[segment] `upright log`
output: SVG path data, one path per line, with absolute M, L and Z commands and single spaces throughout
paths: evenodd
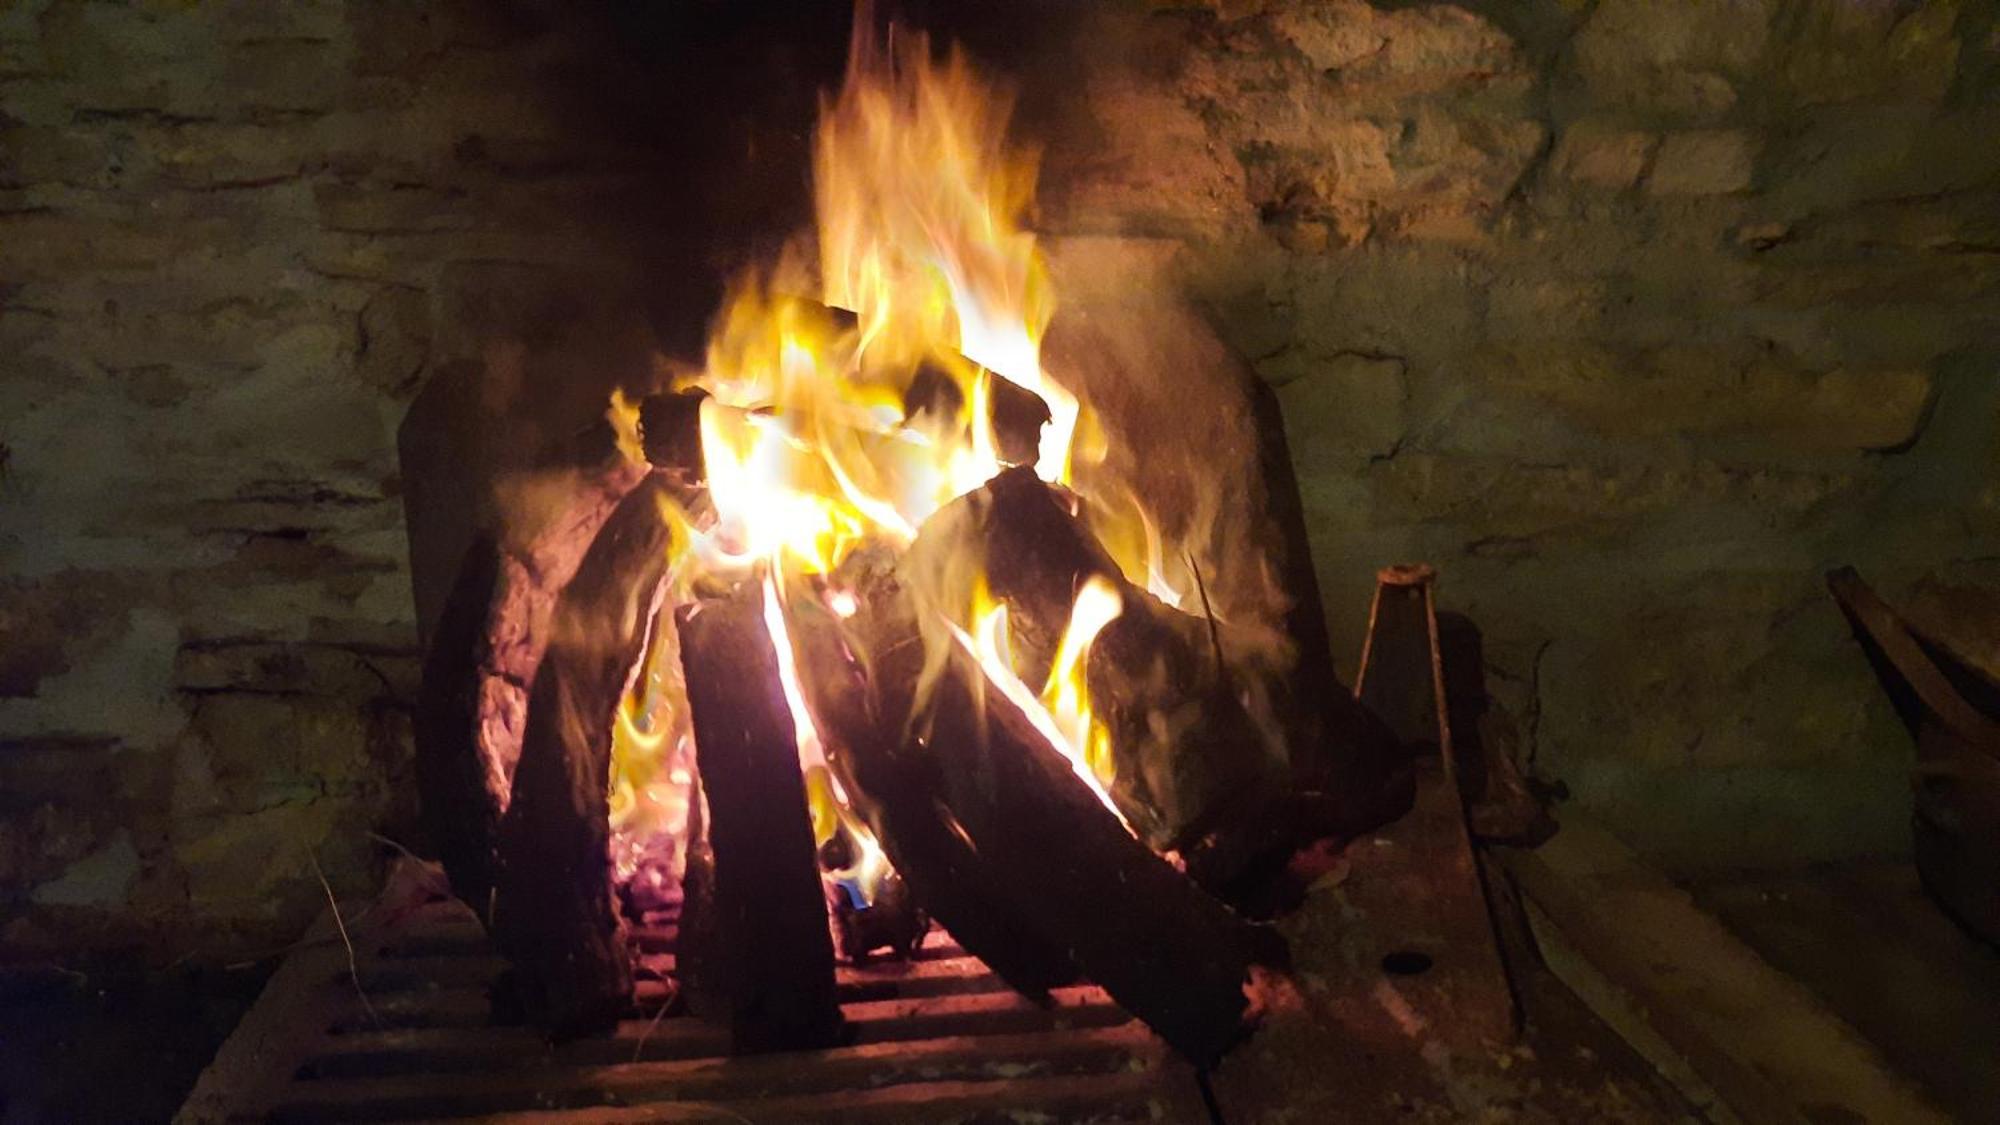
M 631 969 L 615 899 L 609 853 L 608 784 L 613 715 L 641 654 L 655 615 L 665 568 L 669 529 L 659 516 L 659 502 L 671 486 L 656 473 L 628 492 L 599 531 L 552 612 L 546 651 L 534 676 L 520 756 L 499 830 L 497 878 L 489 923 L 499 945 L 520 972 L 523 1006 L 530 1017 L 559 1039 L 610 1027 L 627 1007 L 631 991 Z
M 501 550 L 489 533 L 471 543 L 431 633 L 414 714 L 415 769 L 424 828 L 446 870 L 453 891 L 484 920 L 489 912 L 494 884 L 495 846 L 506 790 L 495 782 L 493 757 L 488 751 L 484 711 L 495 711 L 493 726 L 506 728 L 502 714 L 519 711 L 486 691 L 489 675 L 481 656 L 487 649 L 487 627 L 500 579 Z
M 496 882 L 499 825 L 510 796 L 525 729 L 529 687 L 544 654 L 555 604 L 606 520 L 643 474 L 622 464 L 578 475 L 563 509 L 534 528 L 475 534 L 431 627 L 414 719 L 415 769 L 426 831 L 446 868 L 455 894 L 488 922 Z
M 753 582 L 729 597 L 696 603 L 679 613 L 681 654 L 708 817 L 706 824 L 713 860 L 712 899 L 730 1000 L 732 1043 L 738 1053 L 831 1046 L 840 1041 L 845 1030 L 835 992 L 832 944 L 791 717 L 781 684 L 776 654 L 764 624 L 759 585 Z

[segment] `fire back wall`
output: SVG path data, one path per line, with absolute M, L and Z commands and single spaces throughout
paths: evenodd
M 1905 848 L 1905 742 L 1818 582 L 1826 566 L 1849 561 L 1892 593 L 1928 577 L 2000 583 L 2000 44 L 1993 1 L 1705 0 L 1429 4 L 1219 2 L 1091 5 L 1023 50 L 973 50 L 1023 82 L 1023 124 L 1045 142 L 1041 227 L 1184 284 L 1282 397 L 1336 644 L 1351 673 L 1375 566 L 1418 557 L 1440 564 L 1445 602 L 1482 625 L 1491 680 L 1522 759 L 1662 862 L 1772 864 Z M 376 831 L 409 832 L 407 710 L 417 666 L 394 430 L 415 389 L 441 373 L 471 386 L 470 420 L 532 395 L 581 425 L 654 343 L 689 350 L 732 258 L 799 217 L 813 87 L 837 73 L 845 12 L 690 29 L 574 16 L 574 5 L 30 3 L 0 11 L 0 942 L 14 947 L 159 936 L 168 948 L 212 949 L 283 935 L 318 907 L 315 859 L 337 886 L 363 878 Z M 495 464 L 524 455 L 488 434 Z

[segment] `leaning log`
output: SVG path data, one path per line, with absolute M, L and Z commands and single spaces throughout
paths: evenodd
M 492 535 L 481 535 L 470 545 L 432 631 L 413 717 L 414 765 L 425 832 L 442 861 L 453 891 L 485 920 L 494 886 L 495 842 L 506 790 L 496 782 L 484 713 L 491 707 L 495 728 L 505 730 L 509 713 L 520 714 L 501 694 L 486 692 L 489 676 L 482 657 L 486 650 L 487 626 L 500 576 L 501 553 Z
M 903 737 L 922 663 L 922 649 L 906 604 L 885 596 L 873 611 L 843 625 L 831 612 L 801 599 L 787 614 L 804 673 L 801 686 L 813 718 L 850 793 L 861 799 L 859 810 L 919 904 L 965 948 L 1016 990 L 1036 999 L 1079 978 L 1076 966 L 1063 946 L 1044 937 L 1008 899 L 990 892 L 997 882 L 1022 878 L 1022 873 L 999 870 L 972 845 L 944 803 L 937 763 L 921 747 L 906 743 Z
M 550 615 L 548 646 L 533 677 L 521 750 L 498 835 L 498 873 L 489 923 L 500 947 L 519 971 L 523 1005 L 529 1017 L 560 1039 L 588 1033 L 614 1024 L 630 1000 L 631 971 L 614 894 L 609 851 L 608 777 L 613 716 L 645 646 L 657 609 L 666 566 L 669 529 L 659 515 L 659 503 L 672 487 L 657 473 L 630 490 L 601 528 Z
M 1068 950 L 1082 972 L 1197 1066 L 1210 1066 L 1250 1030 L 1255 1018 L 1246 995 L 1253 965 L 1283 963 L 1283 943 L 1274 932 L 1244 922 L 1137 840 L 1019 711 L 986 683 L 968 657 L 956 653 L 929 703 L 927 728 L 920 741 L 935 759 L 943 785 L 943 804 L 991 869 L 1010 874 L 995 888 L 1045 939 Z
M 621 465 L 572 477 L 559 511 L 532 528 L 480 533 L 469 546 L 431 629 L 414 717 L 415 769 L 426 833 L 445 866 L 455 894 L 488 922 L 495 888 L 499 823 L 508 805 L 525 729 L 529 686 L 544 655 L 555 605 L 603 524 L 644 473 Z
M 1285 675 L 1259 640 L 1222 623 L 1172 608 L 1123 578 L 1116 564 L 1075 514 L 1070 498 L 1021 467 L 1006 471 L 932 516 L 909 551 L 908 570 L 942 611 L 962 610 L 977 579 L 1007 606 L 1017 670 L 1031 687 L 1039 690 L 1082 584 L 1096 577 L 1116 587 L 1124 609 L 1096 636 L 1085 671 L 1094 710 L 1109 730 L 1116 776 L 1111 789 L 1123 815 L 1155 850 L 1179 850 L 1203 885 L 1230 897 L 1283 865 L 1295 849 L 1321 837 L 1351 834 L 1380 823 L 1407 806 L 1407 774 L 1394 772 L 1406 760 L 1387 728 L 1347 700 L 1339 727 L 1300 723 L 1282 710 L 1295 692 L 1269 692 L 1259 712 L 1244 705 L 1262 683 Z M 1322 693 L 1347 694 L 1331 682 Z
M 833 949 L 798 756 L 795 729 L 781 684 L 777 657 L 765 625 L 759 583 L 751 582 L 729 597 L 694 603 L 678 613 L 682 661 L 707 812 L 707 837 L 713 855 L 711 899 L 725 964 L 733 1049 L 738 1053 L 826 1047 L 839 1043 L 845 1029 L 835 992 Z
M 1192 1061 L 1209 1065 L 1245 1033 L 1255 1018 L 1244 991 L 1254 965 L 1283 963 L 1283 943 L 1273 932 L 1240 920 L 1136 839 L 1017 709 L 1000 697 L 970 660 L 954 654 L 925 698 L 916 695 L 924 658 L 911 600 L 896 588 L 878 588 L 846 626 L 847 641 L 836 642 L 810 606 L 793 617 L 805 653 L 809 697 L 850 756 L 857 787 L 880 809 L 885 845 L 930 910 L 968 950 L 990 959 L 1005 978 L 1024 950 L 1038 952 L 1053 967 L 1057 950 Z M 845 644 L 848 667 L 865 667 L 865 691 L 825 686 L 832 653 Z M 936 878 L 940 853 L 955 867 L 948 879 Z M 987 926 L 1021 931 L 1004 937 Z

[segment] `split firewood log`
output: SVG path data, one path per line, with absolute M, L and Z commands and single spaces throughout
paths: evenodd
M 563 502 L 532 529 L 478 534 L 467 549 L 430 636 L 414 717 L 415 767 L 425 828 L 445 867 L 455 894 L 488 921 L 496 877 L 499 824 L 510 797 L 526 724 L 529 687 L 542 660 L 556 603 L 605 521 L 644 473 L 622 465 L 572 477 Z
M 922 648 L 906 603 L 885 603 L 884 609 L 846 624 L 819 605 L 800 598 L 788 614 L 802 672 L 801 687 L 809 709 L 848 792 L 916 901 L 961 944 L 1016 990 L 1034 998 L 1076 980 L 1079 972 L 1065 948 L 1037 932 L 1009 898 L 991 892 L 996 883 L 1023 877 L 1023 873 L 1001 871 L 971 843 L 943 801 L 942 784 L 936 762 L 920 747 L 903 740 L 923 662 Z
M 1011 982 L 1028 950 L 1054 969 L 1059 953 L 1197 1064 L 1209 1065 L 1249 1030 L 1257 1016 L 1246 992 L 1259 965 L 1282 965 L 1286 954 L 1276 933 L 1241 920 L 1135 838 L 1019 710 L 992 689 L 972 659 L 953 654 L 919 697 L 925 664 L 913 600 L 892 584 L 868 592 L 863 609 L 842 624 L 815 607 L 801 605 L 793 617 L 807 694 L 823 735 L 831 734 L 876 813 L 886 848 L 923 901 L 954 936 Z
M 1321 837 L 1360 831 L 1394 815 L 1403 757 L 1393 735 L 1349 698 L 1331 707 L 1341 716 L 1338 728 L 1304 723 L 1282 711 L 1287 701 L 1305 697 L 1304 691 L 1261 692 L 1258 682 L 1287 674 L 1253 639 L 1222 623 L 1177 610 L 1129 582 L 1082 523 L 1067 495 L 1022 468 L 1009 470 L 939 511 L 924 525 L 905 562 L 915 587 L 943 613 L 963 613 L 980 581 L 1006 607 L 1016 669 L 1030 688 L 1040 691 L 1080 589 L 1091 579 L 1109 583 L 1119 594 L 1122 612 L 1098 633 L 1087 658 L 1086 677 L 1094 712 L 1108 727 L 1115 775 L 1109 789 L 1127 820 L 1154 850 L 1181 852 L 1192 875 L 1222 894 L 1289 858 L 1293 850 Z M 1346 694 L 1331 681 L 1316 694 Z
M 799 762 L 795 728 L 783 690 L 776 655 L 764 621 L 760 583 L 752 581 L 725 598 L 703 600 L 681 608 L 676 616 L 706 813 L 705 826 L 712 856 L 710 897 L 730 1002 L 732 1044 L 737 1053 L 829 1047 L 842 1039 L 845 1025 L 836 999 L 832 941 Z
M 631 969 L 615 897 L 610 860 L 608 789 L 612 718 L 646 643 L 661 596 L 670 530 L 658 512 L 672 485 L 656 473 L 628 492 L 596 535 L 550 615 L 547 649 L 534 675 L 518 764 L 498 832 L 498 867 L 488 926 L 519 973 L 520 999 L 528 1015 L 556 1037 L 570 1037 L 609 1027 L 623 1013 L 631 997 Z

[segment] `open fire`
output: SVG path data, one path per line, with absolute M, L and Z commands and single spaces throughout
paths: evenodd
M 679 410 L 654 416 L 691 430 L 700 491 L 662 501 L 661 516 L 673 527 L 664 612 L 699 602 L 701 590 L 745 583 L 761 586 L 765 627 L 775 645 L 818 845 L 847 861 L 824 871 L 832 900 L 865 909 L 893 871 L 807 709 L 788 621 L 793 602 L 805 597 L 846 619 L 861 603 L 841 567 L 860 550 L 906 551 L 937 510 L 1019 462 L 1074 496 L 1099 543 L 1127 545 L 1118 572 L 1175 606 L 1182 596 L 1164 577 L 1166 546 L 1142 504 L 1105 502 L 1133 495 L 1132 483 L 1102 472 L 1103 438 L 1086 404 L 1042 365 L 1040 345 L 1055 305 L 1047 267 L 1024 221 L 1036 173 L 1033 155 L 1006 145 L 1007 101 L 955 51 L 939 62 L 921 34 L 879 44 L 864 14 L 852 44 L 847 85 L 823 105 L 815 155 L 817 226 L 766 273 L 744 277 L 721 315 L 703 366 L 669 376 Z M 1012 638 L 1008 605 L 991 594 L 971 543 L 958 543 L 965 556 L 928 571 L 912 592 L 921 604 L 928 680 L 957 646 L 1121 821 L 1110 787 L 1117 774 L 1109 730 L 1093 712 L 1085 665 L 1093 638 L 1123 610 L 1120 591 L 1101 574 L 1084 578 L 1050 658 L 1038 661 Z M 619 713 L 611 754 L 614 788 L 611 818 L 620 878 L 664 886 L 682 877 L 694 750 L 677 643 L 660 629 Z M 646 462 L 640 404 L 619 392 L 609 412 L 625 455 Z
M 816 229 L 734 286 L 699 365 L 661 364 L 652 383 L 617 392 L 606 414 L 617 448 L 558 526 L 589 549 L 547 548 L 518 571 L 469 561 L 454 597 L 469 604 L 432 645 L 425 801 L 456 883 L 519 968 L 525 1008 L 560 1034 L 611 1019 L 632 988 L 622 917 L 680 910 L 679 986 L 726 1002 L 741 1050 L 838 1042 L 831 961 L 909 952 L 934 919 L 1010 984 L 1030 995 L 1088 976 L 1190 1058 L 1211 1062 L 1258 1018 L 1258 982 L 1285 962 L 1281 941 L 1237 912 L 1268 909 L 1296 851 L 1381 820 L 1407 792 L 1393 738 L 1333 683 L 1311 589 L 1281 588 L 1302 566 L 1302 534 L 1264 534 L 1283 520 L 1282 436 L 1256 438 L 1255 392 L 1221 378 L 1226 464 L 1162 445 L 1158 420 L 1182 406 L 1152 382 L 1170 373 L 1121 367 L 1102 346 L 1064 363 L 1044 358 L 1057 304 L 1050 269 L 1028 225 L 1035 158 L 1007 144 L 1008 99 L 954 51 L 937 57 L 924 35 L 878 34 L 861 12 L 842 90 L 822 101 L 814 158 Z M 515 663 L 508 677 L 470 672 L 504 649 Z M 1126 339 L 1174 327 L 1137 318 Z

